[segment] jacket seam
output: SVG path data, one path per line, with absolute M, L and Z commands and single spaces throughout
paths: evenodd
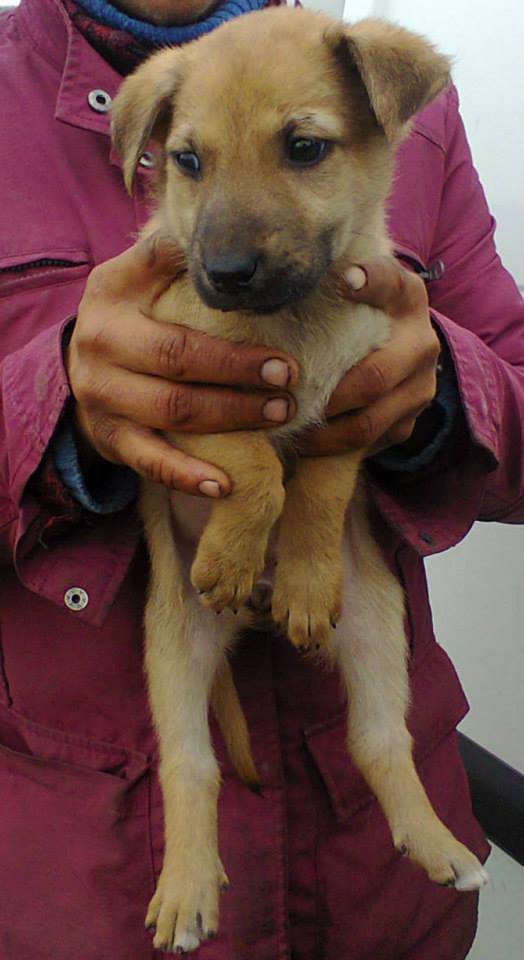
M 46 53 L 44 49 L 34 34 L 29 18 L 19 12 L 17 19 L 22 42 L 26 41 L 25 33 L 29 39 L 32 47 L 36 50 L 43 60 L 55 69 L 59 75 L 63 70 L 63 65 L 58 61 L 53 59 L 51 55 Z M 64 19 L 64 27 L 67 31 L 67 25 Z M 13 11 L 16 17 L 17 10 Z
M 419 122 L 413 129 L 413 133 L 419 135 L 438 149 L 441 153 L 445 154 L 445 146 L 443 143 L 436 139 L 436 135 L 432 132 L 431 128 L 425 126 L 425 124 Z
M 13 723 L 17 722 L 49 740 L 67 745 L 81 747 L 104 754 L 117 756 L 121 759 L 128 757 L 149 763 L 149 757 L 145 754 L 124 746 L 116 745 L 80 734 L 66 731 L 56 730 L 40 723 L 15 710 L 6 708 L 5 712 L 8 719 L 12 718 Z

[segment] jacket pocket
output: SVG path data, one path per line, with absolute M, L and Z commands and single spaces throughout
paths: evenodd
M 118 960 L 141 960 L 152 956 L 151 944 L 142 927 L 146 906 L 153 889 L 148 822 L 149 788 L 147 757 L 119 747 L 42 726 L 5 707 L 0 707 L 0 852 L 2 875 L 0 958 L 23 960 L 100 960 L 101 956 Z
M 8 257 L 0 257 L 0 297 L 35 288 L 74 281 L 89 273 L 91 266 L 89 254 L 82 250 L 52 250 L 29 255 L 20 255 Z
M 468 711 L 468 704 L 455 671 L 447 655 L 441 647 L 434 643 L 428 648 L 425 656 L 418 658 L 416 666 L 411 675 L 412 705 L 406 721 L 413 738 L 414 756 L 418 767 L 456 727 Z M 304 732 L 306 745 L 328 793 L 337 821 L 344 825 L 360 810 L 375 802 L 375 797 L 350 757 L 346 745 L 346 712 L 331 719 L 308 728 Z

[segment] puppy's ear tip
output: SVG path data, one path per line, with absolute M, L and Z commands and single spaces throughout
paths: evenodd
M 123 174 L 124 182 L 127 193 L 131 196 L 133 195 L 134 182 L 135 178 L 135 169 L 134 165 L 127 167 L 129 168 L 124 167 Z
M 424 37 L 390 22 L 376 18 L 367 18 L 354 24 L 335 24 L 333 30 L 325 32 L 325 38 L 333 50 L 345 46 L 347 62 L 356 68 L 366 89 L 373 111 L 389 142 L 395 147 L 409 130 L 409 122 L 415 113 L 432 101 L 450 82 L 451 60 L 441 53 Z

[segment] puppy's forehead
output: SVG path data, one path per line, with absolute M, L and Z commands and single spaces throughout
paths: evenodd
M 183 82 L 177 96 L 175 124 L 192 122 L 197 130 L 201 123 L 205 123 L 207 137 L 212 137 L 215 126 L 223 139 L 225 125 L 233 129 L 255 129 L 262 135 L 298 118 L 321 118 L 329 128 L 345 110 L 347 103 L 339 70 L 323 38 L 327 22 L 320 16 L 302 17 L 299 11 L 284 8 L 280 11 L 272 10 L 269 16 L 264 11 L 243 16 L 188 48 Z

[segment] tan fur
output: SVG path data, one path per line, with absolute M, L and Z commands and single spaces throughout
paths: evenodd
M 217 927 L 219 890 L 226 879 L 217 852 L 216 813 L 219 773 L 209 737 L 207 709 L 211 698 L 231 755 L 242 777 L 253 786 L 256 779 L 245 723 L 225 657 L 239 631 L 255 621 L 246 604 L 263 569 L 273 528 L 278 525 L 272 614 L 297 647 L 317 647 L 338 662 L 348 690 L 348 748 L 381 803 L 396 845 L 436 879 L 467 890 L 482 885 L 486 877 L 475 857 L 452 837 L 431 808 L 414 767 L 405 719 L 409 703 L 402 589 L 386 566 L 369 530 L 365 492 L 358 473 L 365 450 L 323 459 L 302 459 L 284 490 L 281 465 L 295 437 L 306 425 L 321 422 L 327 401 L 344 372 L 388 338 L 390 321 L 380 311 L 342 299 L 337 279 L 347 265 L 391 250 L 384 223 L 384 201 L 390 188 L 393 148 L 405 133 L 412 114 L 448 83 L 448 62 L 421 39 L 377 20 L 345 27 L 319 14 L 282 8 L 243 16 L 194 44 L 157 54 L 124 83 L 113 110 L 114 138 L 122 153 L 126 182 L 131 186 L 135 165 L 150 136 L 156 137 L 161 156 L 156 213 L 148 228 L 172 234 L 186 256 L 189 269 L 156 303 L 155 316 L 237 342 L 266 344 L 289 352 L 300 363 L 296 418 L 276 430 L 207 436 L 171 434 L 172 442 L 190 454 L 220 465 L 233 479 L 233 493 L 224 500 L 206 503 L 145 483 L 141 506 L 151 559 L 151 587 L 146 613 L 146 662 L 152 710 L 159 738 L 166 821 L 166 850 L 161 878 L 148 912 L 156 948 L 191 950 Z M 219 310 L 209 291 L 209 263 L 226 252 L 235 253 L 256 247 L 258 268 L 267 279 L 259 296 L 283 296 L 275 309 L 251 309 L 249 298 Z M 285 159 L 288 136 L 326 138 L 334 144 L 321 163 L 298 170 Z M 202 174 L 196 179 L 179 172 L 169 153 L 196 150 Z M 260 69 L 259 50 L 271 49 L 271 69 Z

